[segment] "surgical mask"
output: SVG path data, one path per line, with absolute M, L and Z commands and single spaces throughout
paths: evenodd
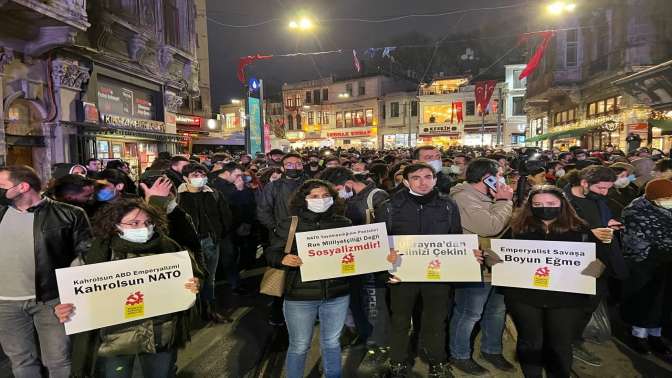
M 290 178 L 294 179 L 298 178 L 302 173 L 302 170 L 292 169 L 286 169 L 285 171 L 285 175 Z
M 660 207 L 667 209 L 672 209 L 672 201 L 671 199 L 668 199 L 664 200 L 656 200 L 655 203 Z
M 351 190 L 348 191 L 345 186 L 340 190 L 338 191 L 339 197 L 340 198 L 346 200 L 354 196 L 354 192 Z
M 556 177 L 560 177 L 564 176 L 566 172 L 565 171 L 564 169 L 558 169 L 557 171 L 556 169 L 555 175 Z
M 453 165 L 449 168 L 451 169 L 451 173 L 457 175 L 461 174 L 461 170 L 460 166 L 456 165 Z
M 169 214 L 173 212 L 178 205 L 176 199 L 172 199 L 167 205 L 167 214 Z
M 442 171 L 443 164 L 441 160 L 433 160 L 426 163 L 433 168 L 436 174 L 437 173 Z
M 446 166 L 442 167 L 441 171 L 444 175 L 448 175 L 452 173 L 451 167 L 444 167 Z
M 144 228 L 130 229 L 123 229 L 119 228 L 120 233 L 120 238 L 127 241 L 134 243 L 145 243 L 150 240 L 154 233 L 154 225 L 149 226 Z
M 190 185 L 195 188 L 200 188 L 204 187 L 207 183 L 208 180 L 207 177 L 202 177 L 198 178 L 193 178 L 189 179 Z
M 614 182 L 614 186 L 617 188 L 621 189 L 627 187 L 630 183 L 630 181 L 628 177 L 620 177 Z
M 636 180 L 636 175 L 632 174 L 628 176 L 628 180 L 631 182 L 637 181 Z
M 325 198 L 306 198 L 307 206 L 308 210 L 315 213 L 324 213 L 333 205 L 334 201 L 332 197 Z
M 96 199 L 101 202 L 107 202 L 113 199 L 116 195 L 116 191 L 115 189 L 107 188 L 101 188 L 96 194 Z
M 532 207 L 532 214 L 537 218 L 548 221 L 556 219 L 560 216 L 561 207 Z

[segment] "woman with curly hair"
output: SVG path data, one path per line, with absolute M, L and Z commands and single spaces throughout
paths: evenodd
M 189 326 L 190 310 L 179 312 L 102 328 L 94 331 L 77 334 L 73 337 L 72 372 L 74 377 L 131 377 L 133 372 L 133 362 L 137 355 L 145 377 L 175 377 L 177 349 L 184 346 L 189 338 Z M 97 213 L 92 222 L 94 238 L 90 250 L 83 258 L 85 264 L 93 264 L 165 253 L 177 252 L 183 250 L 176 242 L 166 236 L 167 226 L 166 216 L 155 208 L 138 199 L 116 201 L 111 204 L 103 211 Z M 77 316 L 73 304 L 60 304 L 54 309 L 62 324 Z M 194 278 L 185 282 L 185 289 L 197 294 L 202 273 L 194 270 Z M 196 263 L 192 260 L 192 266 L 197 267 Z M 149 343 L 144 340 L 154 340 Z
M 299 268 L 302 264 L 294 240 L 290 253 L 285 254 L 284 249 L 289 237 L 292 219 L 290 217 L 279 225 L 277 232 L 283 238 L 278 238 L 265 252 L 270 267 L 287 270 L 285 285 L 283 309 L 289 336 L 289 346 L 286 359 L 287 378 L 300 378 L 304 376 L 306 356 L 310 348 L 315 321 L 319 313 L 320 325 L 320 348 L 326 378 L 341 377 L 341 349 L 339 340 L 349 306 L 349 285 L 346 279 L 328 279 L 303 282 Z M 305 232 L 351 226 L 350 220 L 342 216 L 343 204 L 339 198 L 338 193 L 330 183 L 320 180 L 307 180 L 295 193 L 290 203 L 290 214 L 298 219 L 295 232 Z

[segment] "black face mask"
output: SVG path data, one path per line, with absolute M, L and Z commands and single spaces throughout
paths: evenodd
M 14 204 L 14 200 L 20 196 L 21 194 L 12 199 L 7 198 L 7 191 L 14 188 L 19 185 L 16 185 L 8 189 L 0 188 L 0 206 L 11 206 Z
M 301 176 L 302 172 L 302 170 L 291 169 L 287 169 L 286 171 L 285 169 L 285 175 L 290 178 L 295 179 Z
M 537 218 L 548 221 L 556 219 L 560 216 L 561 211 L 561 207 L 532 207 L 532 214 Z

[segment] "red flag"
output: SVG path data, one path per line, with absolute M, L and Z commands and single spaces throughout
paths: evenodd
M 520 81 L 534 72 L 538 66 L 552 37 L 556 34 L 552 31 L 547 31 L 542 33 L 543 39 L 537 47 L 535 52 L 528 62 L 525 68 L 518 77 Z
M 451 102 L 451 112 L 450 123 L 453 124 L 454 120 L 455 111 L 456 111 L 455 103 L 453 102 Z
M 457 120 L 458 124 L 463 123 L 463 103 L 460 101 L 455 104 L 456 111 L 457 113 Z
M 359 60 L 357 54 L 356 50 L 353 49 L 353 63 L 355 68 L 357 72 L 360 72 L 361 70 L 361 65 Z
M 488 80 L 488 81 L 475 82 L 475 102 L 479 112 L 484 113 L 491 98 L 497 83 L 497 80 Z
M 273 56 L 263 56 L 258 54 L 255 56 L 248 56 L 239 58 L 237 74 L 238 79 L 241 83 L 245 84 L 246 79 L 245 76 L 245 67 L 257 60 L 262 60 L 271 59 Z

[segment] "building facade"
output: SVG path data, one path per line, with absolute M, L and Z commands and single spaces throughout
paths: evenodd
M 413 91 L 389 93 L 384 96 L 382 114 L 382 121 L 379 128 L 379 146 L 385 149 L 393 149 L 399 147 L 415 147 L 417 143 L 417 136 L 419 121 L 419 102 L 417 94 L 417 90 Z
M 556 34 L 553 38 L 537 70 L 528 78 L 525 108 L 528 112 L 527 144 L 547 148 L 556 147 L 562 150 L 576 144 L 586 148 L 602 149 L 610 144 L 625 149 L 625 139 L 629 133 L 639 134 L 646 143 L 662 146 L 661 135 L 652 134 L 650 125 L 651 107 L 613 82 L 669 59 L 672 34 L 665 20 L 671 17 L 672 10 L 664 0 L 639 0 L 617 1 L 597 0 L 585 4 L 577 14 L 569 16 L 559 23 Z
M 35 167 L 43 178 L 49 178 L 51 165 L 58 162 L 80 162 L 92 157 L 103 159 L 125 159 L 134 171 L 138 174 L 148 167 L 162 150 L 177 154 L 185 138 L 177 133 L 177 116 L 185 103 L 192 104 L 201 100 L 201 87 L 209 80 L 201 78 L 197 49 L 197 7 L 194 0 L 52 0 L 48 2 L 33 0 L 0 1 L 0 52 L 0 93 L 3 99 L 3 110 L 0 114 L 0 126 L 4 143 L 0 147 L 0 158 L 11 164 L 28 164 Z M 190 107 L 190 114 L 204 106 Z

